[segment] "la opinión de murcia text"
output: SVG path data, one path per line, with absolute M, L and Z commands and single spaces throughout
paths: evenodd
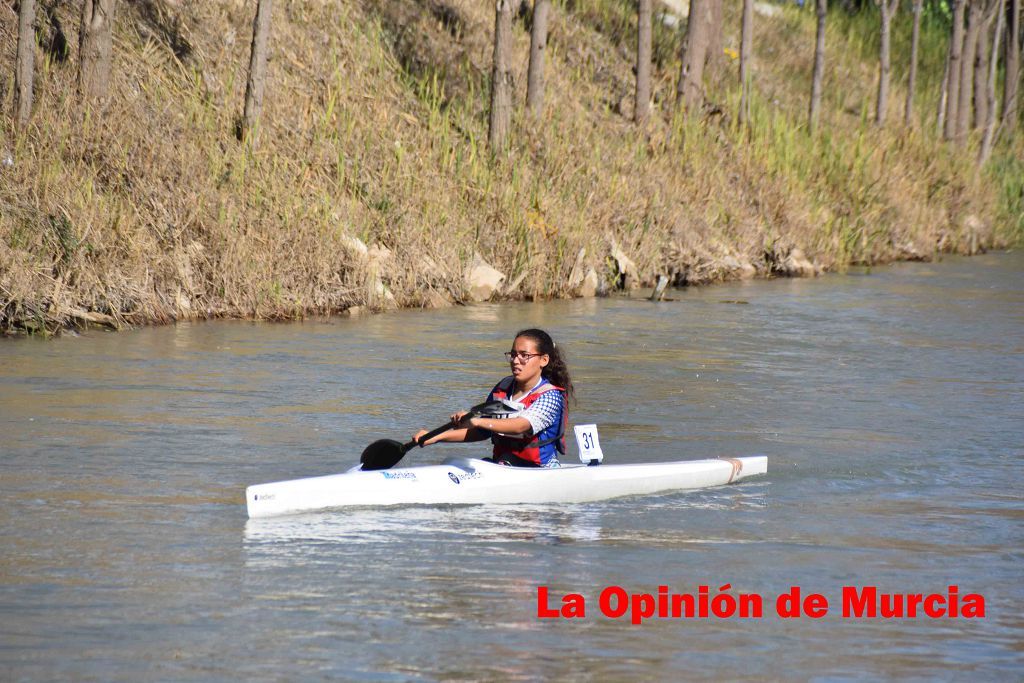
M 716 589 L 701 584 L 695 593 L 675 593 L 666 585 L 658 586 L 656 593 L 631 592 L 617 585 L 606 586 L 598 595 L 599 615 L 613 619 L 628 619 L 631 624 L 638 625 L 649 619 L 763 619 L 765 599 L 758 593 L 733 593 L 730 583 Z M 958 585 L 949 585 L 943 593 L 897 593 L 880 591 L 874 586 L 843 586 L 839 598 L 842 618 L 851 619 L 961 618 L 970 619 L 985 617 L 985 597 L 977 593 L 961 593 Z M 821 619 L 828 615 L 833 604 L 822 593 L 805 593 L 800 586 L 793 586 L 774 597 L 774 613 L 780 619 Z M 590 614 L 585 596 L 579 593 L 552 594 L 546 585 L 537 589 L 537 618 L 542 619 L 585 619 Z

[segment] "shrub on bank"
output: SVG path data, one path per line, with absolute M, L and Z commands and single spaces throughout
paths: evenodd
M 499 298 L 568 297 L 578 292 L 581 273 L 594 269 L 603 288 L 652 283 L 662 274 L 683 285 L 742 277 L 796 274 L 1013 244 L 1021 240 L 1021 141 L 1009 139 L 983 171 L 932 134 L 936 93 L 922 85 L 917 126 L 876 128 L 869 120 L 876 66 L 867 55 L 864 25 L 832 21 L 823 118 L 814 136 L 804 126 L 814 30 L 812 14 L 794 7 L 758 20 L 750 126 L 734 126 L 739 90 L 730 56 L 716 59 L 705 110 L 689 118 L 673 112 L 680 34 L 660 20 L 655 35 L 652 122 L 640 131 L 631 122 L 633 15 L 614 0 L 555 4 L 549 42 L 545 115 L 537 121 L 522 114 L 529 35 L 521 18 L 514 27 L 516 117 L 509 149 L 494 159 L 486 147 L 493 6 L 468 0 L 290 3 L 275 6 L 268 83 L 256 147 L 235 139 L 246 77 L 253 10 L 246 3 L 158 2 L 122 4 L 116 23 L 112 93 L 105 107 L 84 108 L 75 96 L 74 55 L 49 48 L 58 29 L 68 45 L 77 45 L 75 9 L 58 4 L 41 32 L 35 111 L 24 131 L 0 117 L 0 155 L 11 158 L 0 169 L 0 327 L 45 330 L 82 322 L 121 325 L 213 316 L 284 318 L 341 312 L 352 307 L 431 306 L 467 299 L 466 267 L 479 255 L 506 276 Z M 18 20 L 0 12 L 0 55 L 13 64 Z M 943 64 L 923 56 L 921 84 L 938 82 Z M 726 12 L 725 48 L 735 51 L 739 19 Z M 616 252 L 635 265 L 635 277 L 625 278 Z M 901 103 L 899 72 L 894 75 L 893 107 Z M 5 111 L 11 108 L 12 87 L 5 87 Z

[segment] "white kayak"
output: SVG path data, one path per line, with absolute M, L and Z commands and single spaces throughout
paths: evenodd
M 452 457 L 437 465 L 365 471 L 356 467 L 346 473 L 249 486 L 246 491 L 248 517 L 255 518 L 354 506 L 380 506 L 426 504 L 521 504 L 580 503 L 634 495 L 642 495 L 723 485 L 767 472 L 767 459 L 764 455 L 747 457 L 641 464 L 587 465 L 566 465 L 556 468 L 523 468 L 498 465 L 480 459 Z

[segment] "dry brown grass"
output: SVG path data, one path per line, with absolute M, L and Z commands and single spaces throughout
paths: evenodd
M 899 126 L 897 82 L 891 127 L 876 131 L 862 114 L 873 98 L 874 72 L 839 30 L 831 35 L 830 89 L 819 136 L 811 138 L 803 128 L 812 46 L 810 17 L 792 9 L 778 20 L 759 19 L 753 125 L 741 133 L 730 124 L 737 94 L 733 67 L 726 59 L 708 96 L 724 114 L 689 120 L 671 117 L 679 35 L 660 27 L 656 35 L 656 116 L 646 132 L 630 125 L 632 82 L 628 11 L 616 0 L 582 0 L 555 6 L 549 53 L 547 111 L 541 124 L 519 119 L 509 152 L 492 161 L 485 146 L 492 4 L 472 0 L 296 1 L 275 6 L 273 51 L 258 148 L 246 148 L 233 137 L 244 88 L 253 7 L 248 2 L 150 1 L 122 11 L 116 27 L 113 97 L 104 112 L 84 111 L 74 97 L 74 59 L 41 61 L 37 77 L 37 107 L 29 129 L 16 135 L 8 118 L 0 118 L 0 141 L 15 163 L 0 169 L 0 327 L 44 330 L 93 319 L 119 325 L 211 316 L 282 318 L 393 304 L 377 287 L 384 285 L 399 306 L 431 305 L 464 297 L 463 267 L 477 251 L 519 285 L 503 297 L 571 296 L 569 276 L 579 254 L 610 284 L 616 277 L 609 252 L 616 243 L 636 262 L 642 282 L 668 273 L 679 283 L 701 283 L 737 277 L 751 266 L 762 276 L 788 272 L 787 255 L 799 247 L 822 269 L 1006 244 L 1021 237 L 1005 224 L 992 178 L 934 140 L 926 124 L 909 133 Z M 516 22 L 516 102 L 523 103 L 528 36 L 522 22 Z M 13 64 L 16 21 L 9 10 L 0 10 L 0 60 Z M 57 15 L 75 46 L 75 11 L 60 3 Z M 375 258 L 365 258 L 353 238 L 378 247 Z M 1002 154 L 1020 154 L 1021 141 L 1013 140 Z M 10 112 L 11 85 L 0 91 Z

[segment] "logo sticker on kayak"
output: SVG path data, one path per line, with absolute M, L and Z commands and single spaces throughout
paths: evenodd
M 391 472 L 383 471 L 381 473 L 385 479 L 416 479 L 416 474 L 412 472 Z
M 451 480 L 456 484 L 460 484 L 461 483 L 459 477 L 455 474 L 449 471 L 448 475 Z

